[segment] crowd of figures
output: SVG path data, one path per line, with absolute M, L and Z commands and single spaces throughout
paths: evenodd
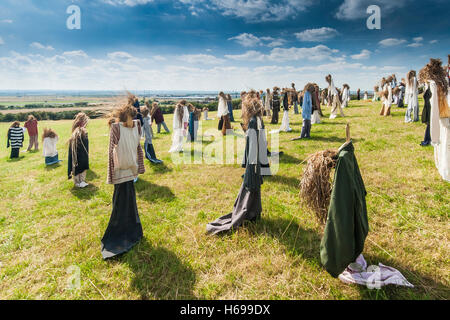
M 114 186 L 111 218 L 102 240 L 102 255 L 104 259 L 113 258 L 130 250 L 143 236 L 136 199 L 135 185 L 139 175 L 145 173 L 144 158 L 156 165 L 163 163 L 157 158 L 152 139 L 154 135 L 152 124 L 156 122 L 158 134 L 164 128 L 167 133 L 172 133 L 172 142 L 169 153 L 182 152 L 184 141 L 192 142 L 198 139 L 198 124 L 203 114 L 204 120 L 209 120 L 207 108 L 200 109 L 184 100 L 179 101 L 175 107 L 172 132 L 168 128 L 159 104 L 147 102 L 141 107 L 138 98 L 129 93 L 128 100 L 110 114 L 108 122 L 110 131 L 109 140 L 107 182 Z M 350 85 L 344 84 L 341 89 L 337 88 L 331 75 L 325 77 L 328 88 L 321 90 L 316 83 L 307 83 L 302 91 L 297 91 L 293 83 L 290 88 L 241 92 L 241 125 L 246 137 L 245 153 L 242 165 L 244 169 L 243 181 L 235 202 L 232 212 L 208 224 L 207 233 L 214 234 L 237 229 L 246 221 L 257 221 L 262 215 L 261 188 L 265 176 L 272 176 L 269 159 L 272 155 L 268 148 L 266 137 L 264 119 L 274 125 L 279 123 L 279 113 L 284 110 L 279 131 L 290 132 L 289 109 L 294 108 L 294 115 L 301 114 L 303 120 L 301 135 L 293 140 L 310 138 L 312 124 L 319 124 L 323 116 L 322 105 L 331 108 L 330 120 L 342 115 L 350 100 Z M 321 259 L 326 269 L 335 277 L 341 276 L 348 282 L 358 283 L 365 261 L 361 255 L 369 228 L 365 200 L 366 192 L 354 153 L 354 145 L 348 140 L 330 160 L 336 166 L 332 200 L 327 214 L 333 218 L 327 220 L 321 247 Z M 419 121 L 418 100 L 419 86 L 424 86 L 425 104 L 421 119 L 428 125 L 423 145 L 434 144 L 437 170 L 446 181 L 450 181 L 450 147 L 449 70 L 445 71 L 440 60 L 433 59 L 419 72 L 419 78 L 413 70 L 398 84 L 395 75 L 382 79 L 375 89 L 374 101 L 381 99 L 383 105 L 381 113 L 385 117 L 391 114 L 391 107 L 394 102 L 399 108 L 408 105 L 405 122 Z M 87 128 L 89 117 L 81 112 L 75 118 L 72 125 L 72 133 L 68 143 L 68 176 L 78 188 L 86 188 L 86 172 L 89 168 L 89 140 Z M 17 157 L 23 144 L 25 127 L 30 136 L 29 150 L 38 150 L 38 123 L 34 117 L 30 116 L 23 129 L 17 121 L 8 130 L 8 145 L 11 149 L 11 158 Z M 218 98 L 218 130 L 224 135 L 233 134 L 232 124 L 235 120 L 231 96 L 220 91 Z M 59 162 L 57 147 L 58 135 L 51 129 L 46 128 L 42 136 L 45 162 L 49 166 Z M 387 266 L 384 271 L 388 283 L 408 285 L 407 281 Z M 354 229 L 344 221 L 359 221 L 359 230 Z M 357 270 L 348 265 L 353 262 L 362 266 Z M 364 92 L 364 100 L 368 100 L 368 93 Z M 140 142 L 143 137 L 145 141 L 143 149 Z M 360 99 L 360 89 L 355 98 Z

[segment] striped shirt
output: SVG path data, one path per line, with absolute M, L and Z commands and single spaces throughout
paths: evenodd
M 11 127 L 8 132 L 8 136 L 7 147 L 15 148 L 19 148 L 23 147 L 24 135 L 24 133 L 23 128 L 19 127 Z

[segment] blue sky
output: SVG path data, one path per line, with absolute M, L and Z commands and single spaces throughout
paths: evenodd
M 446 0 L 315 0 L 129 0 L 1 0 L 0 5 L 0 90 L 63 89 L 123 90 L 238 90 L 289 85 L 293 80 L 299 88 L 309 81 L 314 81 L 325 87 L 324 78 L 327 73 L 332 73 L 338 86 L 348 82 L 352 88 L 372 89 L 374 83 L 382 76 L 395 73 L 401 78 L 411 69 L 420 69 L 432 57 L 442 58 L 445 62 L 450 46 L 450 1 Z M 381 7 L 381 30 L 368 30 L 366 7 L 375 3 Z M 81 30 L 67 30 L 67 7 L 74 4 L 81 8 Z

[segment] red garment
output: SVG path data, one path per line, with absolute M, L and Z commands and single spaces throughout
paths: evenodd
M 37 120 L 30 120 L 25 123 L 24 127 L 27 128 L 29 136 L 34 136 L 38 135 L 38 124 Z

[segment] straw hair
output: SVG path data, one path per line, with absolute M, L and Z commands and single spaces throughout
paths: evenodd
M 141 108 L 141 113 L 144 118 L 148 117 L 148 116 L 150 112 L 149 107 L 148 109 L 147 105 Z
M 326 76 L 325 79 L 328 84 L 331 85 L 332 77 L 330 74 Z
M 131 100 L 128 100 L 128 103 L 121 106 L 112 111 L 109 118 L 109 124 L 110 126 L 115 123 L 120 123 L 118 122 L 126 123 L 130 116 L 133 120 L 137 115 L 137 111 L 136 108 L 132 105 L 130 104 Z
M 44 130 L 42 136 L 42 141 L 46 138 L 53 138 L 51 139 L 58 137 L 58 136 L 54 130 L 50 128 L 44 128 Z
M 36 118 L 32 115 L 28 115 L 28 121 L 36 120 Z
M 18 121 L 14 121 L 16 122 L 13 122 L 10 128 L 17 127 L 21 126 L 20 125 L 20 122 Z
M 408 82 L 409 86 L 413 86 L 414 85 L 413 81 L 416 76 L 416 71 L 412 70 L 408 72 L 406 77 Z
M 326 224 L 332 189 L 331 179 L 330 175 L 332 170 L 336 164 L 337 151 L 333 150 L 327 150 L 325 151 L 317 152 L 309 157 L 300 183 L 300 196 L 301 200 L 315 215 L 319 222 L 323 225 Z
M 252 90 L 246 95 L 242 102 L 242 115 L 243 123 L 242 125 L 245 130 L 247 130 L 250 120 L 253 116 L 257 116 L 261 118 L 262 118 L 263 112 L 263 106 L 255 91 Z
M 439 114 L 441 118 L 450 118 L 450 110 L 447 99 L 448 92 L 447 75 L 442 66 L 442 61 L 439 59 L 430 59 L 430 62 L 420 71 L 419 76 L 421 82 L 434 81 L 437 85 L 439 109 Z

